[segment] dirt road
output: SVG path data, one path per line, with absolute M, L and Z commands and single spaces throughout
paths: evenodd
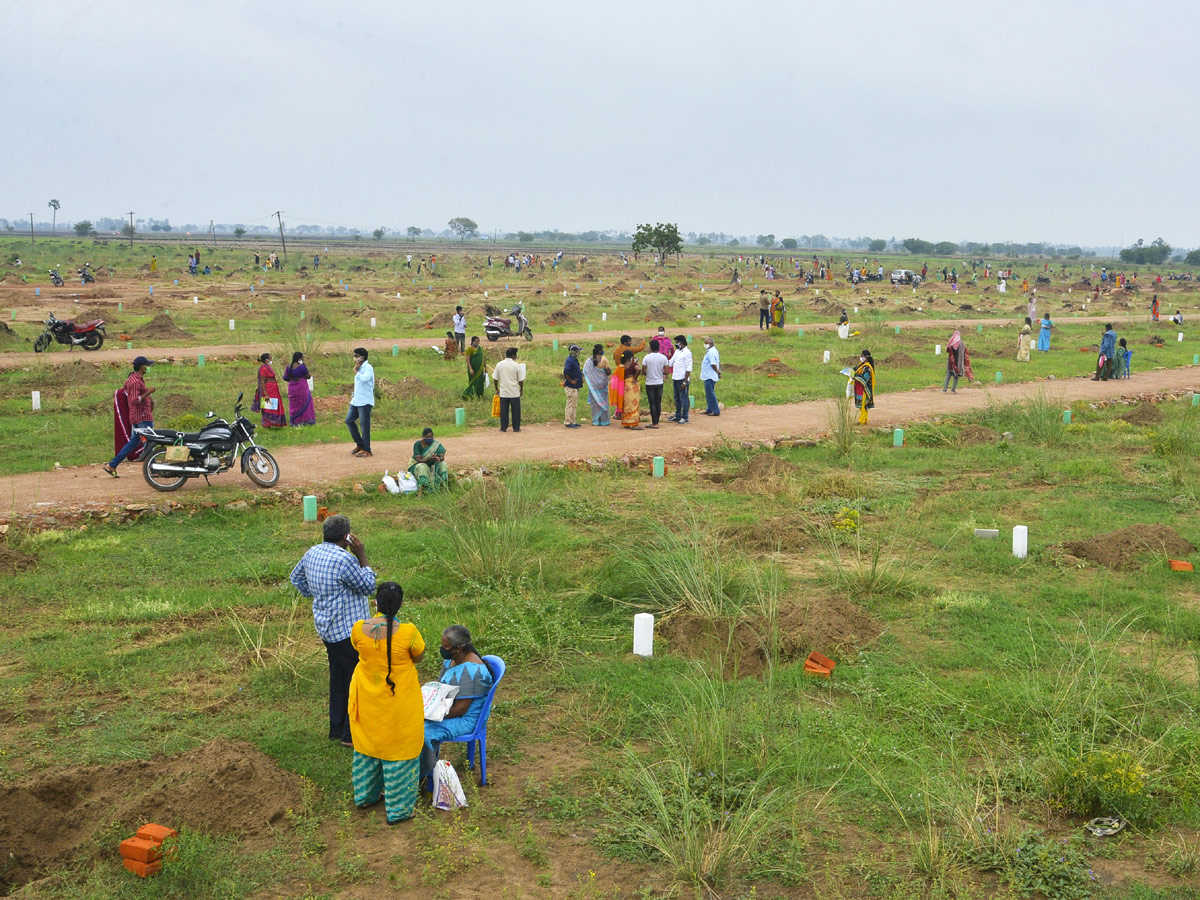
M 476 430 L 448 442 L 448 464 L 453 468 L 511 463 L 518 460 L 545 461 L 601 460 L 628 454 L 686 456 L 689 449 L 722 438 L 738 441 L 812 436 L 826 430 L 828 401 L 811 401 L 787 405 L 729 408 L 717 419 L 694 413 L 688 426 L 664 422 L 659 429 L 631 431 L 618 426 L 565 430 L 561 425 L 531 425 L 516 433 L 500 434 L 496 428 Z M 1162 391 L 1200 389 L 1200 368 L 1189 367 L 1141 373 L 1131 380 L 1096 382 L 1082 378 L 961 389 L 958 394 L 943 394 L 937 389 L 878 395 L 878 405 L 871 415 L 871 426 L 900 426 L 934 416 L 980 408 L 990 402 L 1013 402 L 1045 389 L 1065 403 L 1080 399 L 1091 400 Z M 137 464 L 122 466 L 122 477 L 113 480 L 97 465 L 0 478 L 0 497 L 15 515 L 32 510 L 52 511 L 57 504 L 145 501 L 206 491 L 203 482 L 192 481 L 174 496 L 156 493 L 146 483 Z M 349 439 L 343 444 L 323 444 L 280 449 L 276 454 L 282 473 L 279 487 L 305 490 L 354 476 L 375 482 L 386 467 L 395 470 L 406 467 L 411 449 L 410 441 L 375 443 L 373 459 L 361 460 L 351 456 Z M 252 488 L 241 473 L 227 473 L 214 481 L 214 487 Z
M 132 350 L 113 347 L 91 352 L 63 350 L 57 347 L 45 353 L 26 351 L 0 353 L 0 369 L 39 365 L 65 365 L 83 359 L 89 362 L 126 364 L 133 356 L 143 355 L 151 359 L 192 358 L 204 353 L 206 360 L 233 357 L 252 358 L 273 348 L 263 343 L 196 346 L 138 346 Z M 900 326 L 904 329 L 972 329 L 981 324 L 985 327 L 1013 327 L 1021 320 L 1014 318 L 931 319 L 902 318 L 889 321 L 886 327 Z M 363 346 L 372 351 L 389 351 L 394 344 L 402 348 L 424 347 L 442 342 L 441 333 L 430 331 L 427 336 L 412 338 L 377 338 L 361 340 L 329 341 L 325 346 L 325 351 L 350 353 L 355 346 Z M 637 328 L 555 334 L 544 333 L 535 337 L 535 343 L 544 345 L 557 338 L 564 350 L 572 342 L 586 348 L 598 341 L 613 341 L 626 332 L 643 336 L 654 330 L 649 326 Z M 703 334 L 715 335 L 757 332 L 755 324 L 682 328 L 697 339 Z M 1142 316 L 1109 316 L 1069 317 L 1070 324 L 1096 324 L 1146 318 Z M 799 326 L 789 325 L 785 333 L 792 335 L 801 327 L 808 333 L 834 331 L 837 324 L 812 323 Z M 502 341 L 496 345 L 526 347 L 526 341 Z M 668 332 L 673 335 L 682 329 L 673 328 Z

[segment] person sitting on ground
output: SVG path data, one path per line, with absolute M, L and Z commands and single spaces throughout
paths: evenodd
M 458 356 L 458 345 L 456 339 L 451 331 L 447 331 L 443 349 L 443 356 L 445 361 L 452 361 Z
M 453 625 L 442 631 L 440 652 L 444 662 L 439 682 L 458 686 L 459 690 L 450 709 L 440 722 L 424 721 L 424 745 L 421 752 L 420 775 L 423 779 L 431 774 L 438 758 L 441 741 L 470 734 L 477 725 L 485 698 L 493 683 L 492 673 L 475 648 L 469 630 L 463 625 Z
M 1181 311 L 1177 309 L 1176 314 L 1170 318 L 1172 322 L 1177 325 L 1183 325 L 1183 317 Z
M 416 665 L 424 658 L 425 644 L 419 630 L 410 622 L 396 622 L 403 600 L 403 589 L 395 582 L 381 582 L 376 593 L 376 605 L 380 615 L 354 623 L 350 640 L 359 657 L 350 682 L 348 701 L 349 720 L 353 746 L 352 781 L 355 805 L 362 810 L 384 801 L 387 824 L 394 825 L 413 817 L 419 792 L 419 760 L 424 745 L 422 696 Z
M 426 490 L 436 490 L 448 484 L 448 469 L 444 461 L 446 452 L 444 446 L 435 439 L 432 428 L 427 427 L 423 430 L 421 439 L 414 443 L 411 462 L 408 471 L 417 479 L 419 492 Z

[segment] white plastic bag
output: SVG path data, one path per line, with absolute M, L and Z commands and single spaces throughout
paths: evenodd
M 429 682 L 422 685 L 422 694 L 424 706 L 424 720 L 437 722 L 442 721 L 453 703 L 459 691 L 459 686 L 438 682 Z
M 419 485 L 416 478 L 411 473 L 405 472 L 398 472 L 396 478 L 400 493 L 414 493 L 418 491 Z
M 434 808 L 442 810 L 450 810 L 467 807 L 467 801 L 458 776 L 454 768 L 448 761 L 440 760 L 435 764 L 433 775 L 433 787 L 432 804 Z
M 390 475 L 388 470 L 385 470 L 385 474 L 382 478 L 382 482 L 390 494 L 399 494 L 400 490 L 399 486 L 395 478 Z
M 307 380 L 307 382 L 310 393 L 314 390 L 314 379 L 310 376 Z

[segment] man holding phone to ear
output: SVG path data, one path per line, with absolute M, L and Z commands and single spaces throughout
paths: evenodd
M 350 532 L 350 520 L 344 515 L 333 515 L 323 522 L 323 542 L 309 549 L 292 571 L 290 581 L 304 596 L 312 598 L 315 627 L 326 648 L 329 664 L 329 738 L 349 747 L 353 746 L 349 722 L 348 699 L 351 679 L 358 662 L 358 654 L 349 638 L 355 622 L 370 618 L 369 598 L 376 588 L 376 573 L 369 567 L 363 542 Z

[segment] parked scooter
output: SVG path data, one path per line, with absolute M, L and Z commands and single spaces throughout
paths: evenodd
M 59 320 L 51 313 L 45 324 L 47 329 L 35 340 L 34 347 L 35 352 L 43 352 L 55 342 L 71 347 L 82 346 L 84 350 L 97 350 L 102 346 L 106 333 L 103 319 L 98 319 L 78 324 L 73 320 Z
M 56 269 L 50 269 L 48 271 L 53 285 L 57 287 L 61 287 L 64 285 L 64 281 Z
M 266 449 L 256 444 L 253 437 L 257 427 L 241 414 L 243 394 L 239 393 L 235 406 L 235 421 L 231 424 L 210 411 L 206 417 L 216 420 L 204 425 L 198 432 L 188 433 L 150 427 L 134 430 L 146 440 L 142 475 L 154 490 L 169 492 L 180 488 L 191 478 L 204 477 L 207 483 L 210 476 L 227 471 L 237 464 L 252 482 L 261 487 L 270 488 L 278 482 L 280 473 L 276 460 Z
M 516 318 L 517 326 L 514 330 L 512 324 L 512 318 L 504 318 L 497 316 L 486 316 L 484 324 L 484 329 L 487 339 L 492 342 L 496 341 L 502 337 L 511 337 L 522 336 L 528 341 L 532 341 L 533 333 L 528 322 L 524 316 L 522 307 L 519 303 L 511 310 L 511 315 Z

